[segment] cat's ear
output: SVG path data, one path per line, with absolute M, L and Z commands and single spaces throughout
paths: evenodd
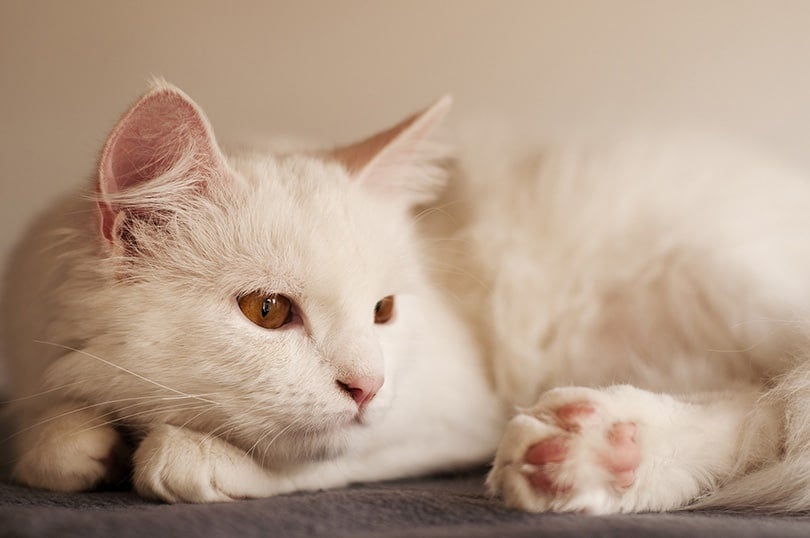
M 161 80 L 154 80 L 150 90 L 125 113 L 114 128 L 106 143 L 100 160 L 97 185 L 99 218 L 102 237 L 112 244 L 127 242 L 126 222 L 139 215 L 147 215 L 151 218 L 170 208 L 172 203 L 182 202 L 182 197 L 198 195 L 209 187 L 211 182 L 220 181 L 227 173 L 227 164 L 217 144 L 209 122 L 200 108 L 181 90 Z
M 354 180 L 375 191 L 402 202 L 409 207 L 430 201 L 444 183 L 445 170 L 442 165 L 446 155 L 441 146 L 431 140 L 431 136 L 442 121 L 451 107 L 452 98 L 446 94 L 428 108 L 407 118 L 396 125 L 359 142 L 332 150 L 332 156 L 345 167 Z

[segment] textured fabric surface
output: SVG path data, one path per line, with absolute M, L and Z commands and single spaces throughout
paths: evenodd
M 303 493 L 223 504 L 195 505 L 169 505 L 143 500 L 131 491 L 113 491 L 76 494 L 63 494 L 25 488 L 8 482 L 8 465 L 12 460 L 7 442 L 0 444 L 0 537 L 115 538 L 177 536 L 212 537 L 414 537 L 584 537 L 700 537 L 704 536 L 767 537 L 810 537 L 810 515 L 780 516 L 710 512 L 689 512 L 598 517 L 580 515 L 528 514 L 509 510 L 497 499 L 488 498 L 484 488 L 485 469 L 459 474 L 363 485 L 343 489 Z M 0 439 L 11 438 L 9 425 L 0 417 Z
M 6 483 L 0 483 L 0 536 L 117 537 L 153 536 L 248 537 L 270 536 L 301 537 L 431 536 L 462 537 L 494 536 L 513 537 L 534 536 L 642 536 L 665 537 L 671 536 L 810 537 L 810 516 L 774 516 L 704 512 L 597 517 L 578 515 L 532 515 L 507 510 L 496 500 L 487 498 L 483 488 L 483 473 L 477 473 L 357 486 L 347 489 L 287 495 L 273 498 L 212 505 L 166 505 L 144 501 L 131 492 L 101 492 L 69 495 L 33 490 Z

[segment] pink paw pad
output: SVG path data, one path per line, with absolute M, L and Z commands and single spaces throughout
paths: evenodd
M 530 446 L 524 456 L 527 463 L 537 466 L 537 470 L 527 477 L 534 488 L 547 493 L 565 492 L 571 487 L 557 483 L 551 478 L 555 465 L 565 461 L 568 456 L 570 443 L 575 442 L 578 433 L 585 428 L 593 427 L 604 428 L 603 424 L 595 406 L 588 402 L 577 402 L 561 406 L 553 411 L 553 417 L 557 426 L 569 433 L 545 439 Z M 635 471 L 641 461 L 641 453 L 635 441 L 636 425 L 631 422 L 616 422 L 611 425 L 604 434 L 609 448 L 601 453 L 596 454 L 597 461 L 613 475 L 611 485 L 620 490 L 630 487 L 635 482 Z
M 567 404 L 558 408 L 554 412 L 554 416 L 559 427 L 566 430 L 575 432 L 580 430 L 585 424 L 596 418 L 596 408 L 591 404 L 587 402 L 574 402 L 576 403 Z
M 525 458 L 525 462 L 542 467 L 538 471 L 534 472 L 529 475 L 529 480 L 534 487 L 547 492 L 554 492 L 563 491 L 569 488 L 556 484 L 545 472 L 544 467 L 549 464 L 558 463 L 564 461 L 568 454 L 568 448 L 565 438 L 561 436 L 547 439 L 533 445 L 528 449 Z
M 631 422 L 618 422 L 613 424 L 607 433 L 607 440 L 613 450 L 602 455 L 602 460 L 606 468 L 612 472 L 615 478 L 612 484 L 618 488 L 623 489 L 631 486 L 635 479 L 635 471 L 641 460 L 641 452 L 635 441 L 636 425 Z

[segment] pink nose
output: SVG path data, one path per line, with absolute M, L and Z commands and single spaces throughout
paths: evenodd
M 342 381 L 338 380 L 337 383 L 341 389 L 351 396 L 357 404 L 361 411 L 374 397 L 383 385 L 384 379 L 381 377 L 355 377 Z

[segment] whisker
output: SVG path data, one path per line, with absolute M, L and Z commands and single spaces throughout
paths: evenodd
M 145 415 L 155 415 L 175 412 L 180 411 L 193 411 L 200 408 L 203 404 L 190 402 L 154 409 L 148 409 L 122 416 L 117 416 L 111 420 L 106 420 L 100 423 L 89 426 L 71 433 L 81 433 L 109 425 L 115 426 L 126 420 Z M 93 421 L 87 421 L 81 425 L 92 424 Z M 107 416 L 115 413 L 108 413 L 103 416 Z M 127 406 L 131 408 L 137 405 Z
M 299 421 L 293 420 L 286 426 L 279 431 L 270 441 L 267 445 L 266 449 L 272 446 L 275 441 L 282 435 L 288 431 L 294 425 Z
M 170 406 L 164 406 L 145 410 L 128 415 L 118 416 L 122 411 L 145 405 L 152 404 L 154 400 L 150 400 L 146 401 L 139 401 L 123 407 L 117 408 L 108 412 L 99 415 L 82 423 L 78 427 L 93 423 L 96 419 L 111 416 L 117 417 L 112 420 L 103 422 L 103 424 L 109 424 L 120 423 L 130 418 L 148 414 L 151 412 L 160 413 L 182 409 L 187 406 L 191 409 L 197 409 L 205 404 L 197 402 L 181 402 L 176 405 Z M 173 397 L 164 397 L 155 399 L 161 401 L 182 400 L 186 397 L 178 396 Z M 85 431 L 98 426 L 93 426 L 81 431 Z M 145 399 L 149 397 L 142 397 Z
M 446 209 L 454 205 L 461 203 L 461 200 L 452 200 L 438 206 L 425 208 L 413 216 L 411 219 L 412 224 L 417 224 L 426 217 L 434 213 L 440 213 L 452 219 L 453 217 Z
M 436 273 L 443 273 L 453 275 L 457 275 L 469 278 L 483 289 L 488 292 L 492 291 L 489 285 L 472 272 L 461 267 L 450 263 L 445 263 L 433 261 L 426 264 L 426 269 L 431 272 Z
M 0 400 L 0 405 L 7 405 L 40 397 L 56 392 L 75 385 L 83 384 L 92 379 L 99 379 L 109 377 L 105 375 L 98 375 L 69 383 L 55 387 L 37 393 L 6 400 Z
M 157 414 L 175 412 L 179 410 L 184 410 L 183 405 L 190 405 L 189 410 L 195 409 L 195 405 L 196 407 L 203 405 L 199 403 L 189 404 L 181 404 L 160 409 L 154 410 L 149 410 L 106 421 L 94 425 L 80 430 L 75 431 L 65 432 L 62 437 L 66 438 L 71 435 L 79 434 L 88 431 L 109 425 L 115 426 L 120 420 L 137 416 L 144 414 L 151 413 Z M 0 467 L 6 467 L 18 462 L 21 456 L 13 457 L 0 463 Z M 85 424 L 92 422 L 88 420 Z
M 270 426 L 260 435 L 249 449 L 245 452 L 247 456 L 251 457 L 254 452 L 258 447 L 262 440 L 269 435 L 274 431 L 274 427 Z
M 213 409 L 209 407 L 204 409 L 203 410 L 192 417 L 189 418 L 182 424 L 176 427 L 183 429 L 184 428 L 190 423 L 206 413 L 212 411 Z
M 97 360 L 107 365 L 120 370 L 146 382 L 154 385 L 174 393 L 182 395 L 191 398 L 195 398 L 215 405 L 219 405 L 218 402 L 193 396 L 167 386 L 138 374 L 119 365 L 113 363 L 86 351 L 61 344 L 46 341 L 36 340 L 34 341 L 37 343 L 48 345 L 79 353 L 83 355 Z
M 100 403 L 90 404 L 77 408 L 37 421 L 37 422 L 19 430 L 4 439 L 0 440 L 0 445 L 9 441 L 28 431 L 61 418 L 90 409 L 128 401 L 139 400 L 143 400 L 151 398 L 150 396 L 143 396 L 141 397 L 132 397 L 106 401 Z M 191 398 L 193 397 L 187 396 L 185 396 Z
M 226 425 L 224 423 L 218 427 L 212 430 L 204 437 L 203 441 L 210 439 L 215 437 L 227 441 L 223 436 L 229 434 L 234 431 L 238 426 L 234 425 L 230 428 L 223 435 L 218 433 L 224 429 Z M 242 414 L 248 414 L 256 408 L 262 405 L 266 408 L 266 402 L 256 399 L 254 399 L 252 405 L 246 409 L 242 409 Z M 244 399 L 249 402 L 251 399 Z M 276 406 L 279 407 L 284 407 L 282 406 Z

